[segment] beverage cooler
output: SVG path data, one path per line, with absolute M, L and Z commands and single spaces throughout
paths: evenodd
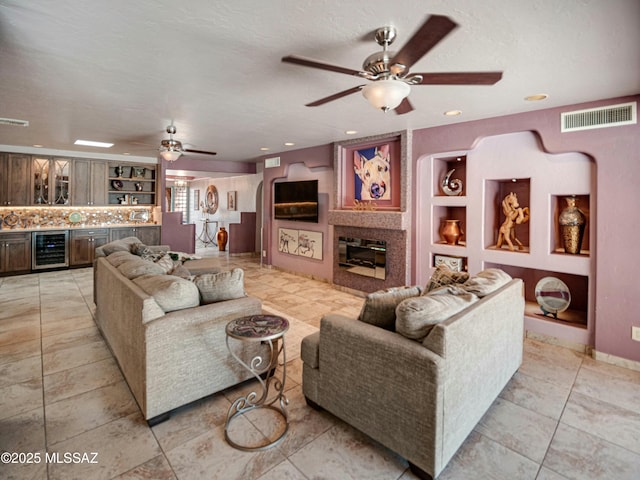
M 68 241 L 69 235 L 67 230 L 61 231 L 32 232 L 32 270 L 66 267 L 69 265 Z

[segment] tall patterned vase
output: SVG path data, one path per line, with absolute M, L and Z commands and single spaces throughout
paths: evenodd
M 567 205 L 560 213 L 559 218 L 560 232 L 563 246 L 566 253 L 575 254 L 580 254 L 586 223 L 586 215 L 576 206 L 576 196 L 573 195 L 565 198 Z

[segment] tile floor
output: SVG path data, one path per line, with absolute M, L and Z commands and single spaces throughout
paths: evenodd
M 0 464 L 0 479 L 254 479 L 269 480 L 292 479 L 414 479 L 404 460 L 332 416 L 306 407 L 301 389 L 301 362 L 295 351 L 302 337 L 317 328 L 321 315 L 332 310 L 356 317 L 363 299 L 335 289 L 324 283 L 260 266 L 255 258 L 218 256 L 223 267 L 239 266 L 245 270 L 247 291 L 261 298 L 266 307 L 296 319 L 287 339 L 291 354 L 287 364 L 287 395 L 289 399 L 290 432 L 280 445 L 264 452 L 248 453 L 233 449 L 225 443 L 223 425 L 230 402 L 251 386 L 245 384 L 202 400 L 175 413 L 170 420 L 151 428 L 146 424 L 116 364 L 93 322 L 92 269 L 69 270 L 0 278 L 0 451 L 40 454 L 40 464 Z M 564 348 L 527 339 L 523 365 L 438 479 L 640 479 L 640 372 L 612 366 Z M 232 433 L 251 443 L 275 423 L 252 415 L 237 420 Z M 45 454 L 59 453 L 60 463 L 44 463 Z M 80 463 L 65 463 L 66 459 L 84 461 Z

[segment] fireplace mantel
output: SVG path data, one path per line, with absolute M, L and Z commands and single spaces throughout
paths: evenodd
M 328 224 L 336 226 L 346 226 L 392 230 L 409 230 L 409 215 L 407 212 L 391 211 L 374 211 L 352 210 L 329 210 L 328 215 Z

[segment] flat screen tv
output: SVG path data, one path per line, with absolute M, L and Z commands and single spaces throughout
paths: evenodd
M 306 181 L 297 181 L 279 182 L 274 184 L 274 219 L 291 220 L 318 223 L 318 180 L 308 180 Z

